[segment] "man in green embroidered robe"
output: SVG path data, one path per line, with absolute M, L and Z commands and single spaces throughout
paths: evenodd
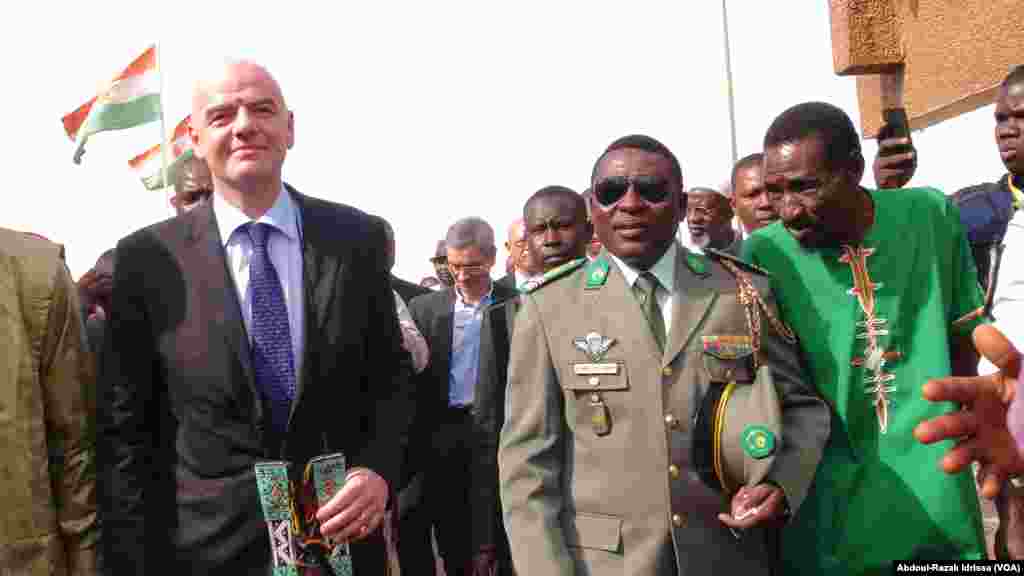
M 769 270 L 783 319 L 799 336 L 815 385 L 834 411 L 832 433 L 806 502 L 783 533 L 782 554 L 787 574 L 889 574 L 892 560 L 985 558 L 985 546 L 975 483 L 968 471 L 948 476 L 935 467 L 949 443 L 926 445 L 916 442 L 911 432 L 918 422 L 954 410 L 952 403 L 930 403 L 921 398 L 921 385 L 932 378 L 973 374 L 970 331 L 982 321 L 982 295 L 956 207 L 935 189 L 911 189 L 881 193 L 859 186 L 864 167 L 857 133 L 846 113 L 825 103 L 805 103 L 786 110 L 769 127 L 764 142 L 765 189 L 781 198 L 781 221 L 755 232 L 742 247 L 745 260 Z

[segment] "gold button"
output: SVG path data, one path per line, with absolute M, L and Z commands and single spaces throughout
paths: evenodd
M 683 527 L 686 523 L 686 519 L 685 515 L 677 514 L 672 514 L 672 522 L 674 526 L 678 528 Z
M 600 378 L 596 376 L 591 376 L 588 381 L 591 386 L 598 386 L 600 383 Z
M 601 401 L 601 398 L 599 394 L 595 393 L 590 396 L 592 402 L 596 403 Z
M 674 464 L 671 464 L 668 469 L 670 475 L 672 479 L 678 479 L 680 476 L 680 471 L 679 467 Z
M 664 367 L 662 371 L 662 375 L 666 377 L 670 376 L 674 373 L 671 367 Z
M 679 421 L 674 415 L 670 414 L 666 414 L 665 421 L 666 425 L 673 429 L 678 428 Z

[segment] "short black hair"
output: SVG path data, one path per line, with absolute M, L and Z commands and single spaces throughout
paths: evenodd
M 999 87 L 1004 88 L 1021 83 L 1024 83 L 1024 64 L 1013 67 L 1001 83 Z
M 371 220 L 373 220 L 379 225 L 383 227 L 389 235 L 393 235 L 393 228 L 388 220 L 378 215 L 370 214 L 369 216 Z
M 736 181 L 737 174 L 741 171 L 755 165 L 760 165 L 763 161 L 763 153 L 757 152 L 748 155 L 740 159 L 734 164 L 731 175 L 730 184 L 735 195 Z
M 667 146 L 650 136 L 639 134 L 634 134 L 619 138 L 606 147 L 593 166 L 591 178 L 592 183 L 596 177 L 600 163 L 606 155 L 613 151 L 623 149 L 637 149 L 663 156 L 670 161 L 672 174 L 679 186 L 682 186 L 681 168 L 677 159 Z
M 859 137 L 850 118 L 842 109 L 824 102 L 806 102 L 794 106 L 784 111 L 772 122 L 765 135 L 763 144 L 764 150 L 788 142 L 795 142 L 810 137 L 818 137 L 822 143 L 827 167 L 834 168 L 848 163 L 853 155 L 859 156 L 861 152 Z
M 527 217 L 527 212 L 529 208 L 534 202 L 545 199 L 565 198 L 572 202 L 575 209 L 581 211 L 585 216 L 587 212 L 586 202 L 583 196 L 577 193 L 573 190 L 567 187 L 559 185 L 550 185 L 537 190 L 526 202 L 523 207 L 523 215 L 524 221 Z

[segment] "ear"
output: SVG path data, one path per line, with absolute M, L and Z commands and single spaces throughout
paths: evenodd
M 194 125 L 194 121 L 190 116 L 187 124 L 189 137 L 194 156 L 197 158 L 204 159 L 204 158 L 200 150 L 199 141 L 199 130 Z
M 294 113 L 289 110 L 288 113 L 288 133 L 287 148 L 290 149 L 294 146 Z
M 862 153 L 858 150 L 851 152 L 849 163 L 849 174 L 852 180 L 851 184 L 855 186 L 859 185 L 863 177 L 865 166 L 865 162 Z

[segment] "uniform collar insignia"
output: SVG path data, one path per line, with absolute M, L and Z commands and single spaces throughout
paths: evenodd
M 708 264 L 705 256 L 692 252 L 688 251 L 686 255 L 686 263 L 687 265 L 693 273 L 699 276 L 708 276 Z
M 586 279 L 586 289 L 592 289 L 600 288 L 606 283 L 609 271 L 610 263 L 603 255 L 588 264 L 585 275 Z

